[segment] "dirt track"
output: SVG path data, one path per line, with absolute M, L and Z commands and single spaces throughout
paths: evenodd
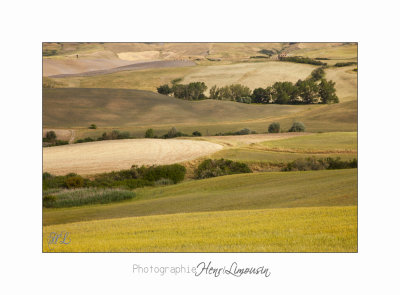
M 68 74 L 61 74 L 49 76 L 49 77 L 54 78 L 77 77 L 85 77 L 99 75 L 109 74 L 117 72 L 126 71 L 138 70 L 154 68 L 177 67 L 193 66 L 196 65 L 193 61 L 174 60 L 172 61 L 155 61 L 136 63 L 131 64 L 123 66 L 106 69 L 90 71 L 80 73 Z
M 84 175 L 113 171 L 114 170 L 129 169 L 133 164 L 140 165 L 151 165 L 155 164 L 159 165 L 176 163 L 195 159 L 218 151 L 223 148 L 221 145 L 204 141 L 183 140 L 171 139 L 167 140 L 159 139 L 130 139 L 126 140 L 103 141 L 43 148 L 43 171 L 58 175 L 62 175 L 72 172 Z

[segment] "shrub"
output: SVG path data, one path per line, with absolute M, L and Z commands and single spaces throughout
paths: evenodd
M 238 134 L 236 135 L 247 135 L 251 133 L 251 130 L 246 128 L 242 129 L 236 133 Z
M 274 54 L 275 52 L 272 50 L 264 49 L 262 49 L 257 52 L 264 54 L 265 54 L 270 56 Z
M 200 164 L 195 171 L 195 176 L 197 179 L 201 179 L 226 175 L 241 173 L 250 173 L 252 172 L 246 163 L 236 162 L 229 160 L 221 159 L 217 160 L 211 159 L 207 159 Z
M 75 188 L 79 188 L 84 186 L 84 180 L 81 176 L 77 175 L 73 175 L 66 177 L 65 182 L 65 184 L 66 188 L 70 189 Z
M 175 183 L 170 179 L 161 178 L 160 180 L 155 181 L 154 185 L 155 184 L 156 186 L 160 186 L 171 185 Z
M 315 157 L 312 157 L 304 159 L 298 159 L 294 161 L 287 164 L 282 170 L 285 171 L 304 171 L 311 170 L 340 169 L 344 169 L 357 168 L 357 159 L 346 161 L 342 161 L 339 157 L 335 159 L 329 157 L 327 158 L 316 159 Z
M 315 81 L 321 80 L 321 79 L 325 77 L 325 72 L 323 68 L 324 67 L 320 67 L 312 71 L 311 75 L 311 79 Z
M 333 66 L 338 67 L 343 67 L 352 65 L 356 65 L 358 63 L 356 62 L 339 62 L 341 63 L 337 63 Z
M 161 94 L 167 95 L 173 92 L 173 89 L 168 86 L 170 85 L 166 84 L 163 84 L 165 85 L 162 85 L 157 88 L 157 92 Z
M 198 131 L 195 131 L 191 134 L 194 136 L 202 136 L 202 133 Z
M 145 134 L 145 138 L 154 138 L 154 133 L 153 129 L 149 128 L 151 129 L 146 130 Z
M 56 140 L 56 136 L 57 138 L 55 131 L 48 131 L 46 134 L 46 138 L 48 141 L 52 141 Z
M 79 206 L 91 204 L 104 204 L 119 201 L 130 199 L 134 198 L 136 196 L 135 192 L 118 189 L 108 189 L 88 188 L 84 188 L 86 189 L 63 190 L 54 195 L 45 196 L 43 199 L 43 207 L 50 207 L 59 208 L 66 207 Z
M 139 168 L 139 172 L 145 180 L 150 181 L 158 181 L 161 179 L 170 179 L 175 184 L 183 180 L 186 173 L 186 169 L 184 166 L 177 164 L 172 164 L 174 165 L 169 165 L 153 166 L 146 168 L 143 167 Z
M 268 133 L 279 133 L 280 131 L 280 124 L 278 122 L 274 122 L 270 124 L 268 128 Z
M 90 137 L 87 137 L 83 139 L 79 139 L 75 141 L 75 143 L 79 143 L 90 142 L 96 141 L 96 140 Z
M 190 136 L 179 131 L 174 127 L 173 127 L 168 131 L 169 132 L 161 137 L 165 139 L 170 138 L 172 138 L 186 136 Z
M 294 122 L 290 129 L 289 128 L 289 132 L 303 132 L 305 131 L 305 127 L 303 123 L 301 122 Z
M 95 124 L 91 124 L 89 127 L 89 129 L 97 129 L 97 126 Z
M 43 197 L 43 207 L 50 208 L 50 207 L 54 207 L 57 200 L 57 197 L 53 195 L 48 195 Z
M 298 63 L 310 64 L 315 65 L 320 65 L 325 66 L 328 64 L 321 61 L 306 57 L 296 56 L 292 56 L 294 57 L 284 57 L 280 58 L 280 60 L 285 61 L 293 62 Z

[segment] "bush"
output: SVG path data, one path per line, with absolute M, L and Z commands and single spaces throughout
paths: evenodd
M 274 122 L 270 124 L 268 128 L 268 133 L 279 133 L 280 131 L 280 124 L 278 122 Z
M 275 52 L 272 50 L 264 49 L 262 49 L 257 52 L 264 54 L 265 54 L 270 56 L 274 54 Z
M 110 133 L 103 132 L 105 133 L 103 133 L 101 138 L 97 139 L 100 140 L 110 140 L 123 139 L 127 139 L 131 138 L 130 133 L 128 132 L 121 132 L 118 130 L 112 130 L 112 132 Z
M 197 179 L 201 179 L 214 177 L 233 174 L 244 173 L 250 173 L 252 172 L 248 166 L 248 165 L 244 163 L 236 162 L 230 160 L 220 159 L 219 160 L 207 159 L 200 164 L 195 171 L 195 176 Z
M 172 164 L 174 165 L 169 165 L 153 166 L 146 168 L 143 167 L 138 169 L 143 178 L 144 179 L 148 181 L 154 181 L 152 182 L 158 181 L 161 179 L 170 179 L 175 184 L 183 180 L 186 173 L 186 169 L 184 166 L 177 164 Z
M 357 159 L 346 161 L 342 161 L 339 157 L 335 159 L 329 157 L 327 158 L 316 159 L 315 157 L 311 157 L 304 159 L 298 159 L 294 161 L 287 164 L 282 170 L 285 171 L 300 171 L 317 170 L 321 170 L 330 169 L 328 170 L 337 169 L 344 169 L 357 168 Z
M 57 137 L 55 131 L 48 131 L 46 134 L 46 139 L 49 141 L 55 141 Z
M 312 71 L 311 75 L 311 79 L 314 81 L 316 81 L 320 80 L 325 77 L 325 72 L 323 67 L 320 67 Z
M 57 200 L 57 197 L 53 195 L 48 195 L 43 197 L 43 207 L 50 208 L 50 207 L 54 207 L 55 204 Z
M 70 189 L 75 188 L 80 188 L 84 186 L 84 180 L 81 176 L 77 175 L 73 175 L 66 177 L 65 182 L 65 184 L 66 188 Z
M 96 140 L 90 137 L 87 137 L 83 139 L 79 139 L 75 141 L 75 143 L 79 143 L 90 142 L 96 141 Z
M 285 61 L 308 64 L 325 66 L 328 64 L 321 61 L 306 57 L 296 56 L 292 56 L 294 57 L 284 57 L 280 58 L 280 60 Z
M 91 204 L 104 204 L 119 201 L 135 198 L 136 194 L 131 191 L 122 190 L 118 189 L 104 189 L 84 188 L 86 189 L 67 190 L 63 190 L 59 192 L 55 195 L 48 195 L 43 198 L 43 206 L 49 208 L 51 207 L 56 208 L 79 206 Z
M 173 92 L 173 89 L 168 86 L 170 85 L 166 84 L 163 84 L 165 85 L 162 85 L 157 88 L 157 92 L 161 94 L 167 95 Z
M 91 124 L 89 127 L 89 129 L 97 129 L 97 126 L 95 124 Z
M 190 136 L 187 134 L 185 134 L 179 131 L 174 127 L 172 127 L 168 132 L 168 133 L 163 135 L 162 138 L 166 139 L 168 138 L 172 138 L 186 136 Z
M 289 132 L 303 132 L 305 131 L 305 127 L 303 123 L 299 122 L 294 122 L 290 129 L 289 128 Z
M 147 130 L 146 130 L 145 134 L 145 138 L 154 138 L 154 133 L 153 129 L 149 129 Z
M 358 63 L 356 62 L 340 62 L 342 63 L 337 63 L 333 66 L 338 67 L 343 67 L 352 65 L 356 65 Z
M 202 136 L 202 133 L 198 131 L 195 131 L 191 134 L 194 136 Z

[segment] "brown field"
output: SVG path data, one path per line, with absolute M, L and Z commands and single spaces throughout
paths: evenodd
M 221 145 L 204 141 L 181 140 L 173 139 L 166 140 L 160 139 L 129 139 L 125 140 L 103 141 L 43 148 L 43 171 L 57 175 L 61 175 L 73 172 L 84 175 L 128 169 L 133 165 L 162 165 L 175 163 L 192 160 L 218 151 L 223 148 Z
M 69 59 L 43 58 L 43 76 L 50 76 L 64 74 L 74 74 L 84 72 L 101 70 L 108 69 L 131 64 L 134 62 L 130 61 L 115 59 L 99 59 L 67 58 Z
M 146 69 L 159 68 L 165 68 L 174 67 L 172 68 L 192 66 L 197 65 L 192 61 L 150 61 L 148 62 L 139 62 L 118 67 L 111 68 L 84 72 L 69 74 L 62 74 L 50 76 L 50 77 L 55 78 L 78 77 L 87 77 L 91 76 L 104 75 L 126 71 L 133 71 Z

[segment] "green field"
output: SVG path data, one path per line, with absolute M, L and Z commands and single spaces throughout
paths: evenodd
M 44 227 L 43 251 L 50 251 L 47 238 L 51 232 L 68 232 L 71 240 L 68 245 L 51 245 L 51 251 L 62 252 L 357 252 L 357 207 L 353 206 L 346 207 L 325 207 L 228 211 L 224 211 L 201 213 L 187 213 L 139 217 L 123 218 L 65 224 Z
M 307 171 L 297 172 L 271 172 L 233 175 L 201 180 L 188 181 L 175 185 L 163 187 L 148 187 L 136 190 L 136 196 L 133 200 L 120 203 L 61 209 L 43 209 L 43 225 L 49 225 L 92 220 L 151 215 L 209 211 L 244 210 L 268 208 L 281 208 L 331 206 L 348 206 L 357 204 L 357 169 L 345 169 L 343 170 Z

